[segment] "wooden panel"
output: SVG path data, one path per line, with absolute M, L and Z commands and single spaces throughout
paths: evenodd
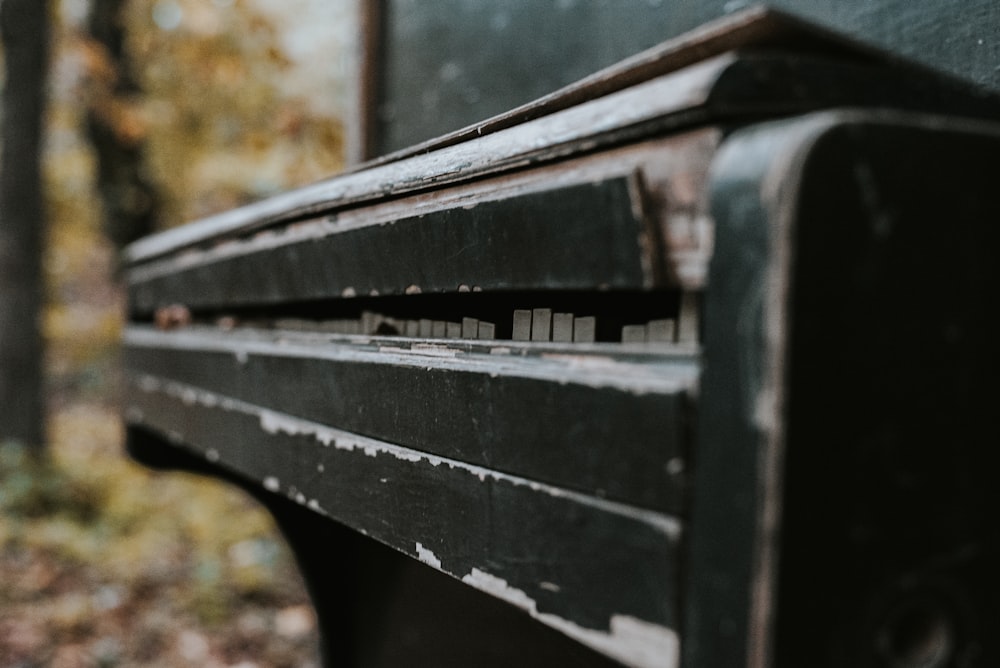
M 144 378 L 131 387 L 129 398 L 131 420 L 191 446 L 210 461 L 245 474 L 267 488 L 391 546 L 478 589 L 516 605 L 535 618 L 600 651 L 635 666 L 677 667 L 678 547 L 683 529 L 674 518 L 347 433 L 195 388 Z
M 613 362 L 607 355 L 553 354 L 526 357 L 483 346 L 481 352 L 460 347 L 414 345 L 411 351 L 390 339 L 368 346 L 296 337 L 281 332 L 240 335 L 236 332 L 157 332 L 133 327 L 126 338 L 125 362 L 131 374 L 150 374 L 329 426 L 466 462 L 660 510 L 681 513 L 688 416 L 688 392 L 696 381 L 697 368 L 693 358 L 647 355 L 645 360 Z
M 213 240 L 243 236 L 277 223 L 297 221 L 312 215 L 339 211 L 356 206 L 543 164 L 678 131 L 698 124 L 747 122 L 768 115 L 788 114 L 832 106 L 890 106 L 993 118 L 998 107 L 996 99 L 914 68 L 886 63 L 760 50 L 727 52 L 565 109 L 556 103 L 555 110 L 511 128 L 508 118 L 495 125 L 478 125 L 445 140 L 431 152 L 427 145 L 405 159 L 376 165 L 204 219 L 196 225 L 177 228 L 139 241 L 125 249 L 126 262 L 135 264 Z M 626 69 L 615 74 L 624 77 L 632 72 Z
M 1000 130 L 992 126 L 901 114 L 842 112 L 764 124 L 731 135 L 714 165 L 713 212 L 719 226 L 705 313 L 706 359 L 699 398 L 698 442 L 695 456 L 685 615 L 684 661 L 700 667 L 769 666 L 995 665 L 999 647 L 986 630 L 998 625 L 996 560 L 1000 557 L 1000 539 L 988 509 L 999 504 L 993 474 L 998 467 L 991 407 L 996 403 L 996 329 L 986 304 L 1000 280 L 993 257 L 998 240 L 998 206 L 991 179 L 1000 151 Z
M 986 192 L 991 165 L 974 140 L 923 158 L 898 148 L 913 137 L 891 136 L 881 145 L 879 173 L 909 174 L 884 193 L 865 150 L 812 152 L 830 127 L 847 124 L 832 146 L 851 146 L 859 115 L 829 114 L 740 130 L 760 117 L 849 104 L 993 114 L 995 101 L 888 64 L 865 50 L 835 50 L 836 58 L 775 51 L 718 51 L 698 62 L 698 42 L 686 42 L 680 59 L 672 46 L 614 72 L 622 87 L 590 81 L 539 104 L 428 144 L 411 154 L 148 239 L 126 252 L 135 318 L 171 300 L 185 304 L 174 332 L 133 325 L 126 334 L 127 420 L 250 480 L 517 606 L 546 624 L 632 666 L 676 666 L 682 649 L 686 665 L 711 668 L 815 665 L 813 651 L 853 666 L 905 643 L 909 619 L 882 600 L 933 574 L 913 611 L 936 610 L 924 594 L 957 610 L 940 625 L 967 665 L 998 655 L 980 629 L 996 626 L 996 613 L 977 616 L 993 602 L 997 541 L 984 508 L 997 505 L 987 477 L 996 467 L 974 432 L 989 432 L 989 382 L 996 367 L 960 353 L 965 340 L 984 352 L 990 341 L 968 330 L 986 327 L 976 281 L 996 278 L 985 259 L 994 237 L 977 235 L 971 262 L 947 265 L 963 278 L 949 291 L 928 291 L 935 255 L 884 254 L 898 211 L 950 222 L 949 206 L 919 206 L 942 182 L 962 220 L 997 218 L 995 210 L 963 196 L 963 178 Z M 578 301 L 608 280 L 671 307 L 615 323 L 628 342 L 608 346 L 592 313 L 543 300 L 571 287 Z M 409 306 L 453 289 L 480 298 L 474 289 L 536 289 L 539 300 L 510 305 L 512 341 L 430 341 L 413 337 L 496 335 L 508 325 L 476 310 L 427 313 Z M 869 360 L 872 378 L 854 378 L 855 359 L 837 353 L 837 327 L 851 328 L 851 356 L 869 356 L 863 322 L 899 312 L 905 311 Z M 319 334 L 326 308 L 360 303 L 365 329 L 342 335 Z M 899 457 L 911 441 L 919 443 L 918 483 L 865 457 L 871 450 Z M 394 338 L 378 336 L 376 304 L 409 299 Z M 230 308 L 257 305 L 271 331 L 252 330 L 230 316 L 204 326 Z M 890 272 L 879 279 L 891 287 L 871 309 L 866 280 L 888 256 Z M 878 112 L 881 119 L 940 132 L 944 122 Z M 713 241 L 716 249 L 703 322 L 699 295 Z M 793 275 L 795 243 L 810 243 L 809 268 Z M 900 426 L 911 404 L 933 423 L 926 431 L 917 423 Z M 937 380 L 957 396 L 935 413 Z M 864 406 L 851 404 L 855 381 L 871 384 Z M 803 453 L 785 460 L 790 425 Z M 575 106 L 559 106 L 594 87 L 604 92 Z M 882 549 L 879 535 L 902 536 L 903 548 Z M 801 208 L 802 173 L 811 178 L 809 207 Z M 971 174 L 955 167 L 966 154 L 979 156 Z M 895 424 L 879 422 L 881 403 L 892 406 Z M 704 373 L 696 347 L 700 331 L 706 334 Z M 838 179 L 826 179 L 826 160 L 839 164 Z M 812 376 L 809 361 L 822 356 L 824 373 Z M 710 173 L 707 165 L 724 133 L 727 137 Z M 782 540 L 782 521 L 795 528 L 795 538 Z M 921 376 L 924 357 L 933 362 L 930 381 Z M 929 500 L 941 488 L 950 496 L 943 505 Z M 819 220 L 834 238 L 807 229 Z M 900 345 L 927 318 L 927 331 Z M 937 164 L 950 165 L 956 174 L 936 175 Z M 953 293 L 962 310 L 941 307 Z M 973 591 L 970 569 L 987 586 Z M 789 366 L 788 331 L 797 336 Z M 680 338 L 688 348 L 650 339 Z M 711 173 L 713 210 L 705 209 Z M 921 252 L 938 247 L 921 237 Z
M 772 5 L 809 20 L 864 40 L 892 52 L 924 64 L 938 71 L 945 71 L 995 90 L 1000 90 L 1000 7 L 994 0 L 966 0 L 959 4 L 932 0 L 880 0 L 876 3 L 865 0 L 777 0 Z M 725 0 L 710 0 L 698 4 L 703 13 L 699 20 L 708 20 L 727 12 Z
M 687 33 L 700 40 L 701 58 L 711 53 L 716 36 L 704 24 L 718 19 L 732 32 L 744 31 L 744 40 L 781 46 L 791 44 L 803 27 L 776 12 L 757 8 L 733 15 L 734 3 L 722 0 L 699 2 L 668 0 L 661 2 L 593 0 L 508 0 L 485 4 L 467 0 L 422 3 L 411 0 L 371 2 L 385 8 L 380 59 L 373 113 L 377 155 L 388 153 L 475 123 L 545 95 L 618 60 Z M 783 0 L 770 4 L 822 26 L 999 90 L 997 67 L 1000 62 L 1000 10 L 992 0 L 976 0 L 957 7 L 947 3 L 896 0 L 831 2 L 827 0 Z M 813 27 L 804 49 L 835 45 L 838 40 Z
M 776 631 L 776 661 L 779 666 L 904 665 L 1000 666 L 999 628 L 1000 540 L 995 511 L 999 508 L 1000 432 L 997 426 L 1000 327 L 993 313 L 1000 281 L 996 250 L 1000 245 L 1000 207 L 995 178 L 1000 157 L 1000 127 L 913 120 L 890 124 L 860 120 L 830 129 L 814 146 L 800 186 L 792 292 L 789 296 L 788 447 Z M 828 567 L 824 578 L 816 580 L 817 554 Z M 814 647 L 831 648 L 821 662 Z
M 248 245 L 246 252 L 235 254 L 231 248 L 207 255 L 202 263 L 184 262 L 145 280 L 134 274 L 129 287 L 132 310 L 149 313 L 161 304 L 180 303 L 193 310 L 212 310 L 355 295 L 393 295 L 457 291 L 460 287 L 485 291 L 530 289 L 541 285 L 550 290 L 648 288 L 655 286 L 652 268 L 661 264 L 641 213 L 641 195 L 636 178 L 618 178 L 483 201 L 465 202 L 460 206 L 355 228 L 334 219 L 324 226 L 329 233 L 276 244 L 272 239 Z
M 519 607 L 474 588 L 453 577 L 305 506 L 281 491 L 271 492 L 247 475 L 211 462 L 200 449 L 172 444 L 154 430 L 133 425 L 126 432 L 127 453 L 138 462 L 156 469 L 203 474 L 242 488 L 265 505 L 275 519 L 305 578 L 317 616 L 320 634 L 320 657 L 322 666 L 364 666 L 368 668 L 397 668 L 401 666 L 476 666 L 480 668 L 549 668 L 560 664 L 580 668 L 610 668 L 621 663 L 591 649 L 553 627 L 541 624 Z
M 713 59 L 634 89 L 579 105 L 517 127 L 428 153 L 346 174 L 200 220 L 197 224 L 172 229 L 139 241 L 127 247 L 123 253 L 128 264 L 136 264 L 210 241 L 243 236 L 276 223 L 300 220 L 312 215 L 331 213 L 456 184 L 566 158 L 573 155 L 644 138 L 642 130 L 653 123 L 664 129 L 690 126 L 698 114 L 691 110 L 703 106 L 717 78 L 733 63 L 733 55 Z
M 375 112 L 376 155 L 382 155 L 490 117 L 539 97 L 663 40 L 680 15 L 696 13 L 694 6 L 671 2 L 654 5 L 644 0 L 561 2 L 530 0 L 506 0 L 485 4 L 469 0 L 444 0 L 431 3 L 408 0 L 382 1 L 382 43 L 379 55 L 378 102 Z
M 481 212 L 525 208 L 510 199 L 531 202 L 536 214 L 546 208 L 578 214 L 595 227 L 602 222 L 574 202 L 545 202 L 561 193 L 585 192 L 599 211 L 618 221 L 617 232 L 592 229 L 590 235 L 625 234 L 640 244 L 637 261 L 643 264 L 631 287 L 670 285 L 696 289 L 703 284 L 710 247 L 703 191 L 709 162 L 722 133 L 711 127 L 569 160 L 557 164 L 362 207 L 341 210 L 327 218 L 310 220 L 236 239 L 223 235 L 201 249 L 191 248 L 128 268 L 131 313 L 146 316 L 159 305 L 173 303 L 204 305 L 229 297 L 244 305 L 278 300 L 295 302 L 303 299 L 369 295 L 367 273 L 398 272 L 394 264 L 381 257 L 346 278 L 351 282 L 329 285 L 326 276 L 341 269 L 321 255 L 309 271 L 293 249 L 313 255 L 312 246 L 329 247 L 336 258 L 338 237 L 346 232 L 375 238 L 394 227 L 396 221 L 410 219 L 419 236 L 419 218 L 453 226 L 461 239 L 468 236 L 460 224 L 479 217 L 487 228 L 520 223 Z M 577 259 L 566 259 L 570 272 L 554 273 L 544 255 L 530 247 L 517 247 L 514 237 L 503 254 L 486 251 L 477 243 L 473 248 L 481 255 L 494 255 L 490 265 L 533 262 L 531 282 L 527 272 L 522 276 L 525 287 L 544 288 L 546 276 L 565 285 L 600 286 L 587 275 L 586 266 L 615 268 L 615 259 L 607 251 L 628 245 L 628 239 L 619 239 L 608 249 L 604 243 L 565 245 L 560 240 L 573 234 L 579 222 L 573 217 L 537 220 L 524 239 L 546 239 L 558 255 L 577 254 Z M 481 269 L 463 260 L 460 245 L 450 253 L 433 254 L 435 247 L 402 248 L 403 259 L 412 253 L 427 260 L 417 271 L 455 274 L 443 288 L 453 291 L 466 287 L 493 290 L 498 283 L 474 282 Z M 216 265 L 228 262 L 266 262 L 268 270 L 227 277 Z M 616 203 L 593 189 L 600 183 L 619 183 L 619 198 L 628 200 Z M 400 278 L 397 292 L 413 285 L 426 285 L 418 275 Z M 633 219 L 640 228 L 630 233 L 624 224 Z M 467 267 L 464 276 L 455 267 Z

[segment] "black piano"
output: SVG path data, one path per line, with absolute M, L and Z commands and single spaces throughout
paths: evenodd
M 716 20 L 494 117 L 370 160 L 343 175 L 146 238 L 125 250 L 130 320 L 124 336 L 128 389 L 123 410 L 131 455 L 151 466 L 199 471 L 242 485 L 271 509 L 298 559 L 318 611 L 329 665 L 626 665 L 646 668 L 817 667 L 966 668 L 998 665 L 998 427 L 992 415 L 1000 366 L 992 291 L 1000 286 L 999 106 L 995 94 L 777 12 L 757 8 Z

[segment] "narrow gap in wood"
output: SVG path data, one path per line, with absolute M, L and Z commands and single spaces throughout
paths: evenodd
M 243 327 L 349 335 L 435 339 L 504 340 L 535 342 L 581 343 L 614 342 L 629 344 L 698 344 L 700 293 L 671 290 L 609 292 L 553 291 L 498 293 L 479 292 L 470 290 L 444 294 L 349 298 L 306 304 L 288 304 L 271 307 L 219 313 L 188 313 L 181 304 L 164 307 L 172 314 L 184 310 L 184 318 L 154 317 L 154 322 L 160 329 L 178 329 L 190 324 L 211 325 L 225 329 Z

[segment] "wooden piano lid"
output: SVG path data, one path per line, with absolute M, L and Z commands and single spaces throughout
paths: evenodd
M 148 237 L 127 247 L 122 255 L 129 266 L 184 249 L 335 211 L 446 186 L 595 149 L 697 125 L 743 122 L 837 106 L 887 107 L 993 119 L 1000 105 L 997 95 L 769 8 L 756 8 L 730 15 L 627 59 L 528 104 L 444 136 L 364 164 L 347 173 Z

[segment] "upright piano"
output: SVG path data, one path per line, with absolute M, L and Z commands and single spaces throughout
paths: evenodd
M 131 455 L 152 466 L 200 471 L 240 484 L 272 510 L 298 559 L 318 609 L 329 665 L 626 665 L 646 668 L 819 667 L 967 668 L 998 665 L 998 426 L 993 417 L 1000 364 L 992 291 L 1000 286 L 999 126 L 996 95 L 771 10 L 749 10 L 703 26 L 508 112 L 364 164 L 344 174 L 140 240 L 125 250 L 129 321 L 124 337 L 128 390 L 123 412 Z

